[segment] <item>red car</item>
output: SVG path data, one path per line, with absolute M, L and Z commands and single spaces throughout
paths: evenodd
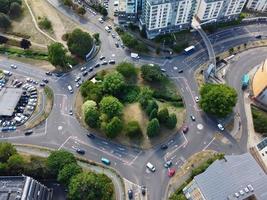
M 171 168 L 173 169 L 169 169 L 168 172 L 168 176 L 171 177 L 175 174 L 175 169 Z
M 184 132 L 182 133 L 187 133 L 189 129 L 189 127 L 188 126 L 184 126 L 182 130 Z

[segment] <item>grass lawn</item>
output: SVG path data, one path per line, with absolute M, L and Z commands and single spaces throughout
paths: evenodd
M 265 112 L 261 110 L 254 106 L 251 106 L 253 121 L 255 131 L 261 134 L 265 137 L 267 136 L 267 112 Z

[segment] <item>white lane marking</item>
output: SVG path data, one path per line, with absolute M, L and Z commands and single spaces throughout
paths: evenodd
M 142 152 L 141 150 L 134 158 L 130 163 L 127 164 L 132 165 L 138 157 L 139 157 Z
M 209 146 L 215 139 L 215 137 L 213 137 L 213 139 L 204 147 L 202 151 L 206 150 Z
M 61 145 L 58 149 L 59 150 L 71 139 L 76 137 L 73 136 L 69 136 Z

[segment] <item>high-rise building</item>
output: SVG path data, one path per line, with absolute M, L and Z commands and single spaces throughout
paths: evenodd
M 256 11 L 262 12 L 266 12 L 267 10 L 267 0 L 248 0 L 248 2 L 246 6 L 249 9 Z

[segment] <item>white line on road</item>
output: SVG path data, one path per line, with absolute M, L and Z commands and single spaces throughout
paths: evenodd
M 68 141 L 69 140 L 76 137 L 72 136 L 69 136 L 62 144 L 58 149 L 59 151 Z
M 211 143 L 215 140 L 215 137 L 213 137 L 213 138 L 203 149 L 203 151 L 207 149 Z

